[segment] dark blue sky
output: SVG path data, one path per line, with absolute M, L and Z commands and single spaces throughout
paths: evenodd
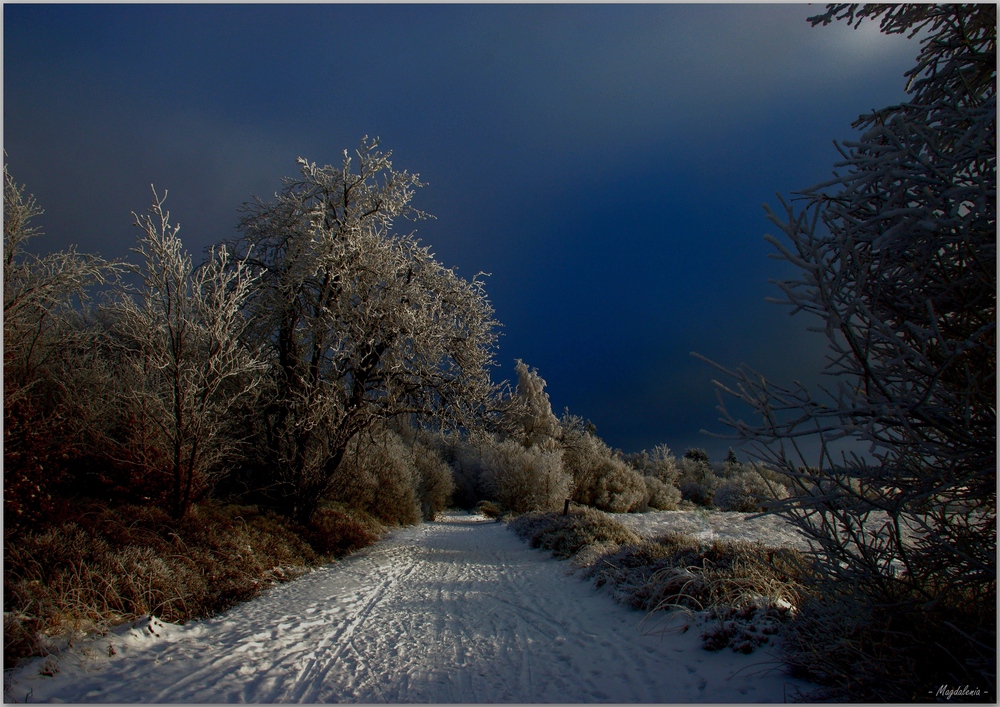
M 769 258 L 762 203 L 827 178 L 837 157 L 832 140 L 853 138 L 850 124 L 859 114 L 904 99 L 904 74 L 917 54 L 916 41 L 879 35 L 874 27 L 810 27 L 805 18 L 823 10 L 816 5 L 6 5 L 4 9 L 4 147 L 11 172 L 45 207 L 37 250 L 55 251 L 71 243 L 108 257 L 125 257 L 135 238 L 130 213 L 148 208 L 150 183 L 171 192 L 167 203 L 187 248 L 195 253 L 234 233 L 238 206 L 253 195 L 269 198 L 296 169 L 296 156 L 333 164 L 364 135 L 380 136 L 398 168 L 418 172 L 429 185 L 417 192 L 414 205 L 438 217 L 419 224 L 418 236 L 465 278 L 489 271 L 488 291 L 503 327 L 497 376 L 510 378 L 516 357 L 540 369 L 557 413 L 565 407 L 594 422 L 607 443 L 631 452 L 665 442 L 678 454 L 689 446 L 705 446 L 716 459 L 730 444 L 698 434 L 702 428 L 720 431 L 710 367 L 690 357 L 692 349 L 733 368 L 743 361 L 778 380 L 816 380 L 824 342 L 804 329 L 809 322 L 765 301 L 788 266 Z

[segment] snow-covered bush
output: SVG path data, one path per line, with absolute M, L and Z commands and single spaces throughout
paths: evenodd
M 617 512 L 626 512 L 640 509 L 645 503 L 647 495 L 646 486 L 642 476 L 620 458 L 597 436 L 567 416 L 563 425 L 563 463 L 572 475 L 574 484 L 572 497 L 574 501 L 606 511 Z
M 721 481 L 712 469 L 707 460 L 696 459 L 686 456 L 680 460 L 680 472 L 678 478 L 678 485 L 684 499 L 703 506 L 711 506 L 713 502 L 715 493 Z
M 570 476 L 563 468 L 561 453 L 557 450 L 547 450 L 540 447 L 526 447 L 516 441 L 507 439 L 501 442 L 494 442 L 486 446 L 482 451 L 483 468 L 486 484 L 491 496 L 508 512 L 519 513 L 538 510 L 554 510 L 562 507 L 565 499 L 569 497 L 572 481 Z
M 549 397 L 545 390 L 546 382 L 541 378 L 536 369 L 530 368 L 521 360 L 517 360 L 515 369 L 518 379 L 516 394 L 518 403 L 517 410 L 517 421 L 523 435 L 522 441 L 525 446 L 537 446 L 546 449 L 555 449 L 562 432 L 558 418 L 553 414 Z
M 623 460 L 642 475 L 655 477 L 665 484 L 670 485 L 676 485 L 677 480 L 680 470 L 676 459 L 667 445 L 658 445 L 651 451 L 644 451 L 638 453 L 625 455 Z
M 558 558 L 569 558 L 588 545 L 601 544 L 612 544 L 616 546 L 640 543 L 641 539 L 636 533 L 605 513 L 589 508 L 572 510 L 568 515 L 553 512 L 545 513 L 531 513 L 520 516 L 510 523 L 509 528 L 526 540 L 534 547 L 549 550 Z
M 715 491 L 714 500 L 715 506 L 724 511 L 755 512 L 763 510 L 762 504 L 772 500 L 781 499 L 787 497 L 787 491 L 783 485 L 768 482 L 758 471 L 748 466 L 745 470 L 734 473 L 728 478 L 723 481 Z
M 408 524 L 417 523 L 421 517 L 421 506 L 417 496 L 419 473 L 416 468 L 412 451 L 396 432 L 383 428 L 357 435 L 351 441 L 331 486 L 329 499 L 361 508 L 387 523 Z
M 451 466 L 455 483 L 454 500 L 462 507 L 471 509 L 484 499 L 498 503 L 505 512 L 522 513 L 531 510 L 547 510 L 561 508 L 571 489 L 572 479 L 563 467 L 560 450 L 536 446 L 528 447 L 513 439 L 500 440 L 493 435 L 481 430 L 473 430 L 463 440 L 449 434 L 447 439 L 450 450 Z
M 592 470 L 592 477 L 595 481 L 591 487 L 592 494 L 590 506 L 610 512 L 621 513 L 640 510 L 646 502 L 647 488 L 644 478 L 619 459 L 608 458 L 597 461 Z
M 413 461 L 416 469 L 418 482 L 417 492 L 424 520 L 433 520 L 436 514 L 448 507 L 455 488 L 451 467 L 446 463 L 436 448 L 418 440 L 413 443 L 412 449 Z
M 666 484 L 657 477 L 648 475 L 643 477 L 646 487 L 646 505 L 650 508 L 661 510 L 676 510 L 682 498 L 680 490 L 675 486 Z

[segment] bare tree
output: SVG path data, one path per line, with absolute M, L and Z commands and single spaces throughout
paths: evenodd
M 407 414 L 432 425 L 465 425 L 487 406 L 498 390 L 490 380 L 498 326 L 480 280 L 465 281 L 440 263 L 411 236 L 393 233 L 395 218 L 423 219 L 427 216 L 410 205 L 416 187 L 422 186 L 416 174 L 393 170 L 388 154 L 378 151 L 378 141 L 365 138 L 357 152 L 357 172 L 346 150 L 342 165 L 321 167 L 300 158 L 301 178 L 288 179 L 274 202 L 248 204 L 236 249 L 248 255 L 261 280 L 249 305 L 256 339 L 268 346 L 272 368 L 272 393 L 261 418 L 260 468 L 269 478 L 271 499 L 287 514 L 307 521 L 333 481 L 350 438 L 375 422 Z
M 254 282 L 249 270 L 242 261 L 233 262 L 225 247 L 212 251 L 207 262 L 196 268 L 177 235 L 180 226 L 170 224 L 163 198 L 154 193 L 150 214 L 134 220 L 142 232 L 136 252 L 144 262 L 133 269 L 142 279 L 137 295 L 122 291 L 108 307 L 115 370 L 131 383 L 121 394 L 151 440 L 137 440 L 161 453 L 146 456 L 150 474 L 164 474 L 171 482 L 171 513 L 182 518 L 197 495 L 207 489 L 222 460 L 233 451 L 236 441 L 232 433 L 232 414 L 237 404 L 258 390 L 265 365 L 239 340 L 247 322 L 240 310 Z
M 947 607 L 958 614 L 934 640 L 940 646 L 963 644 L 987 657 L 980 666 L 936 652 L 954 679 L 995 678 L 996 540 L 996 5 L 832 5 L 812 22 L 880 20 L 883 33 L 925 33 L 917 66 L 909 72 L 911 101 L 862 116 L 854 125 L 863 131 L 859 140 L 839 146 L 843 158 L 833 179 L 803 192 L 804 208 L 782 201 L 784 214 L 767 213 L 784 234 L 784 242 L 769 236 L 781 257 L 800 269 L 801 277 L 777 283 L 785 296 L 781 302 L 818 317 L 831 351 L 825 371 L 835 383 L 815 395 L 800 385 L 775 385 L 747 367 L 729 374 L 734 382 L 719 387 L 753 409 L 763 422 L 755 425 L 736 419 L 720 404 L 726 420 L 762 460 L 792 478 L 795 494 L 772 506 L 796 524 L 815 544 L 815 554 L 830 593 L 882 607 Z M 834 451 L 852 439 L 865 447 L 850 454 Z M 801 441 L 818 438 L 820 450 L 812 457 Z M 872 692 L 885 698 L 910 699 L 902 693 Z

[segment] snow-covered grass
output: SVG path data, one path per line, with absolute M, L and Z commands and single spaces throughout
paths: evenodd
M 567 515 L 552 513 L 529 513 L 510 522 L 509 527 L 535 547 L 551 550 L 556 557 L 571 558 L 575 566 L 598 587 L 607 587 L 612 597 L 628 607 L 658 613 L 650 622 L 675 621 L 678 610 L 703 629 L 701 634 L 706 648 L 714 651 L 727 647 L 747 654 L 770 642 L 781 624 L 793 617 L 797 607 L 806 594 L 804 583 L 805 562 L 797 549 L 769 546 L 743 538 L 694 537 L 669 530 L 642 537 L 622 523 L 628 516 L 606 514 L 586 508 Z
M 361 511 L 332 505 L 322 507 L 308 527 L 301 527 L 256 507 L 200 504 L 179 522 L 155 507 L 111 506 L 98 502 L 79 502 L 57 522 L 31 531 L 24 530 L 5 538 L 4 568 L 4 667 L 11 667 L 20 657 L 51 652 L 85 635 L 149 613 L 175 623 L 209 616 L 255 596 L 269 585 L 302 575 L 312 566 L 377 541 L 385 528 Z
M 670 531 L 690 536 L 702 542 L 711 542 L 715 540 L 746 540 L 760 542 L 770 547 L 791 548 L 804 551 L 808 549 L 808 543 L 796 529 L 778 516 L 699 509 L 684 511 L 654 511 L 638 514 L 610 514 L 614 519 L 645 538 L 654 538 Z
M 782 702 L 814 687 L 784 674 L 774 646 L 751 654 L 703 651 L 696 633 L 652 631 L 639 614 L 619 605 L 568 571 L 574 568 L 526 545 L 502 525 L 478 515 L 451 513 L 434 522 L 396 531 L 387 539 L 290 583 L 279 585 L 221 615 L 181 626 L 150 619 L 80 644 L 57 657 L 33 659 L 10 674 L 6 701 L 137 702 L 597 702 Z

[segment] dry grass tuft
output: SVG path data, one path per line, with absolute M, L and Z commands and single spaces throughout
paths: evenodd
M 319 555 L 339 557 L 372 544 L 382 538 L 386 529 L 379 521 L 365 511 L 337 503 L 333 503 L 319 508 L 303 533 L 304 537 Z
M 538 512 L 525 514 L 511 521 L 509 527 L 521 537 L 527 539 L 532 547 L 550 550 L 554 556 L 565 559 L 571 557 L 587 546 L 599 543 L 614 543 L 618 545 L 636 544 L 642 541 L 638 535 L 605 513 L 589 508 L 575 510 L 566 515 L 551 512 L 545 513 Z
M 149 614 L 174 623 L 209 616 L 253 597 L 272 584 L 301 576 L 310 566 L 376 541 L 383 527 L 362 512 L 335 507 L 322 509 L 309 529 L 301 528 L 281 517 L 253 506 L 226 506 L 207 504 L 193 507 L 187 517 L 179 522 L 156 508 L 129 506 L 112 507 L 93 502 L 76 505 L 74 512 L 58 525 L 23 533 L 5 543 L 4 572 L 4 665 L 9 668 L 21 657 L 54 652 L 83 635 Z
M 805 592 L 802 580 L 803 557 L 795 550 L 768 548 L 759 543 L 743 541 L 715 541 L 706 545 L 691 537 L 669 532 L 661 538 L 623 547 L 616 553 L 601 558 L 588 572 L 598 586 L 609 585 L 618 600 L 637 609 L 655 611 L 678 608 L 700 611 L 724 607 L 739 610 L 763 607 L 795 607 L 801 600 Z

